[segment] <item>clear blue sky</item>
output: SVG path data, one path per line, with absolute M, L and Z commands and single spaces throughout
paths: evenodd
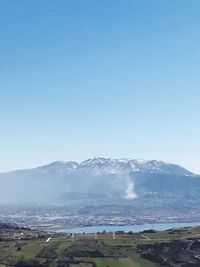
M 180 164 L 200 174 L 200 15 L 200 0 L 104 0 L 98 1 L 84 0 L 0 0 L 0 171 L 36 166 L 56 160 L 72 160 L 81 161 L 91 157 L 100 156 L 118 158 L 122 157 L 152 159 L 157 159 Z

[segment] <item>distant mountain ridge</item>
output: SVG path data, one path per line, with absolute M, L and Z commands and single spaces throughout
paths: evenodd
M 178 198 L 200 196 L 200 181 L 199 176 L 194 174 L 181 166 L 156 160 L 140 160 L 123 158 L 117 159 L 99 157 L 97 158 L 89 159 L 79 163 L 72 161 L 67 162 L 63 161 L 57 161 L 35 168 L 23 170 L 19 170 L 6 173 L 0 173 L 0 184 L 1 190 L 0 199 L 0 203 L 17 201 L 22 202 L 67 202 L 72 201 L 76 202 L 85 200 L 90 201 L 90 199 L 98 201 L 110 201 L 114 203 L 117 201 L 133 201 L 136 199 L 150 198 L 156 195 L 160 198 L 170 198 L 176 192 Z
M 108 172 L 115 173 L 123 171 L 139 172 L 156 173 L 166 173 L 170 174 L 189 175 L 196 175 L 188 170 L 178 165 L 158 160 L 129 159 L 125 158 L 117 159 L 98 157 L 94 157 L 96 158 L 88 159 L 80 163 L 73 161 L 55 161 L 49 164 L 30 169 L 10 171 L 12 172 L 16 172 L 32 170 L 36 169 L 45 170 L 49 169 L 54 170 L 58 169 L 61 171 L 71 171 L 84 169 L 100 171 L 101 172 Z

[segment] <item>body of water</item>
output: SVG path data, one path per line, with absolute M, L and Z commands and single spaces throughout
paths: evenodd
M 200 222 L 198 223 L 161 223 L 151 224 L 135 225 L 131 225 L 119 226 L 115 225 L 111 226 L 91 226 L 85 227 L 69 228 L 59 229 L 58 232 L 73 233 L 93 233 L 106 231 L 107 232 L 123 231 L 127 232 L 131 231 L 137 233 L 135 232 L 140 232 L 146 230 L 152 229 L 157 230 L 165 230 L 173 228 L 187 227 L 196 226 L 200 226 Z

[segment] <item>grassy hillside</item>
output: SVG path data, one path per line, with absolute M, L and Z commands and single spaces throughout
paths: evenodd
M 80 234 L 73 236 L 62 235 L 57 237 L 45 238 L 40 238 L 32 240 L 26 240 L 20 239 L 18 240 L 0 241 L 0 267 L 12 266 L 23 267 L 49 267 L 120 267 L 152 267 L 159 266 L 141 256 L 141 253 L 138 253 L 138 246 L 145 245 L 150 246 L 154 244 L 160 244 L 171 241 L 169 240 L 186 240 L 189 242 L 186 238 L 196 237 L 200 236 L 200 228 L 190 228 L 179 230 L 174 230 L 155 232 L 148 231 L 137 234 L 124 234 L 122 233 L 114 235 L 112 233 L 100 234 Z

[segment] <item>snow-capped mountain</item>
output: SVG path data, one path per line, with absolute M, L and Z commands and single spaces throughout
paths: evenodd
M 126 171 L 126 172 L 143 173 L 156 173 L 185 175 L 192 175 L 193 173 L 178 165 L 156 160 L 152 160 L 130 159 L 125 158 L 119 159 L 115 159 L 99 157 L 98 158 L 94 158 L 86 160 L 80 163 L 80 164 L 76 162 L 72 161 L 66 162 L 68 161 L 56 161 L 49 164 L 36 168 L 45 171 L 55 171 L 62 172 L 87 170 L 87 171 L 99 173 L 118 173 Z
M 189 171 L 181 167 L 181 166 L 156 160 L 152 160 L 130 159 L 124 158 L 120 159 L 116 159 L 104 158 L 98 157 L 100 158 L 87 159 L 89 160 L 84 161 L 79 165 L 77 165 L 77 168 L 83 168 L 91 170 L 96 170 L 102 172 L 108 172 L 115 173 L 120 172 L 125 170 L 130 172 L 155 173 L 180 174 L 178 175 L 192 175 L 192 172 Z
M 116 199 L 133 200 L 138 199 L 143 197 L 150 196 L 153 192 L 162 197 L 170 197 L 172 192 L 179 192 L 178 194 L 182 196 L 189 192 L 189 195 L 200 195 L 198 188 L 200 188 L 200 180 L 198 176 L 180 166 L 156 160 L 144 160 L 128 159 L 124 158 L 120 159 L 113 159 L 100 157 L 86 160 L 80 163 L 72 161 L 67 162 L 63 161 L 56 161 L 50 164 L 31 169 L 14 171 L 0 174 L 0 183 L 1 187 L 0 202 L 7 202 L 24 201 L 28 202 L 37 201 L 43 202 L 52 201 L 68 201 L 82 199 L 112 199 L 116 203 Z

